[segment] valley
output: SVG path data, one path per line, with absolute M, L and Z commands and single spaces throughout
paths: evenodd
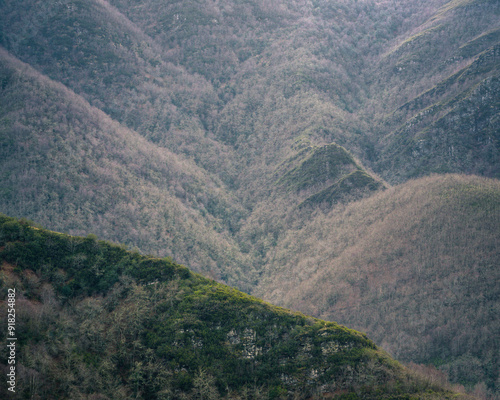
M 2 0 L 0 6 L 0 212 L 14 218 L 27 218 L 46 228 L 74 236 L 95 235 L 151 257 L 168 257 L 197 273 L 270 302 L 361 331 L 398 360 L 434 366 L 478 396 L 495 399 L 499 389 L 498 325 L 500 201 L 500 131 L 499 127 L 500 5 L 494 0 L 431 0 L 427 2 L 358 0 L 327 1 L 203 0 L 188 1 L 64 0 L 55 2 Z

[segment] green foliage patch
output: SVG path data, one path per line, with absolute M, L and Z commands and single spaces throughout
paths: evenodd
M 271 305 L 248 295 L 200 276 L 166 258 L 161 259 L 144 256 L 89 235 L 85 238 L 65 235 L 32 226 L 30 222 L 0 215 L 0 258 L 3 264 L 1 277 L 2 293 L 15 286 L 19 299 L 17 327 L 23 353 L 19 354 L 18 365 L 37 372 L 37 386 L 22 385 L 26 377 L 20 376 L 19 386 L 23 394 L 43 396 L 50 393 L 60 399 L 71 398 L 87 393 L 114 398 L 135 397 L 153 399 L 211 396 L 215 399 L 261 387 L 269 398 L 283 398 L 293 393 L 300 396 L 313 395 L 320 384 L 354 390 L 355 384 L 366 385 L 374 379 L 380 382 L 397 378 L 403 372 L 398 364 L 385 357 L 365 335 L 330 322 L 321 321 Z M 68 373 L 65 363 L 70 363 L 74 375 Z
M 290 190 L 303 190 L 316 185 L 332 180 L 338 180 L 348 169 L 359 168 L 350 154 L 342 147 L 333 143 L 332 144 L 320 147 L 313 148 L 305 158 L 301 160 L 299 165 L 286 173 L 278 182 L 286 187 Z
M 373 177 L 362 170 L 358 169 L 343 177 L 334 184 L 308 198 L 298 206 L 300 207 L 313 206 L 320 204 L 325 204 L 329 206 L 339 202 L 349 202 L 362 197 L 368 193 L 384 188 L 383 183 L 374 179 Z

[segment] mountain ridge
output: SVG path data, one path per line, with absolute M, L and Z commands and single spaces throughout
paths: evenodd
M 131 398 L 239 398 L 240 394 L 254 398 L 323 398 L 322 393 L 333 392 L 341 398 L 410 398 L 417 399 L 469 398 L 411 374 L 377 348 L 365 335 L 330 322 L 322 321 L 270 305 L 243 293 L 202 277 L 167 259 L 158 259 L 128 252 L 122 247 L 98 240 L 95 236 L 76 237 L 31 227 L 26 220 L 18 220 L 0 215 L 1 292 L 5 293 L 8 289 L 15 292 L 17 398 L 49 396 L 59 398 Z M 3 385 L 1 389 L 5 396 L 12 396 Z M 8 315 L 2 310 L 2 320 Z
M 309 225 L 290 230 L 270 255 L 272 268 L 266 272 L 255 293 L 274 303 L 338 321 L 366 332 L 398 359 L 417 361 L 432 360 L 448 372 L 454 381 L 470 385 L 471 368 L 476 376 L 483 376 L 493 387 L 499 361 L 491 350 L 498 344 L 495 332 L 498 328 L 494 315 L 498 298 L 497 283 L 500 278 L 497 271 L 500 188 L 497 180 L 465 176 L 447 175 L 429 177 L 393 187 L 366 199 L 351 203 L 343 209 L 315 215 Z M 468 327 L 462 331 L 462 324 Z
M 0 38 L 2 65 L 0 76 L 0 211 L 13 216 L 34 219 L 50 229 L 76 234 L 92 233 L 156 255 L 169 256 L 200 273 L 254 294 L 266 286 L 267 278 L 288 286 L 287 276 L 280 280 L 281 263 L 296 256 L 296 266 L 304 266 L 281 298 L 300 297 L 299 289 L 326 261 L 310 254 L 310 249 L 326 254 L 313 240 L 324 230 L 316 221 L 372 198 L 391 193 L 401 184 L 419 185 L 425 194 L 425 177 L 438 172 L 447 183 L 451 172 L 497 179 L 500 152 L 498 73 L 499 3 L 485 0 L 463 1 L 432 0 L 427 2 L 358 0 L 326 1 L 203 0 L 192 2 L 65 0 L 53 4 L 36 0 L 0 1 Z M 357 289 L 347 282 L 345 287 L 324 289 L 333 300 L 351 286 L 351 298 L 364 304 Z M 412 344 L 398 342 L 407 353 L 383 344 L 403 358 L 413 355 Z M 461 360 L 479 370 L 495 358 Z M 417 206 L 400 220 L 430 216 Z M 309 232 L 303 256 L 294 253 L 304 232 Z M 482 388 L 485 381 L 480 373 L 468 386 Z M 414 241 L 416 247 L 427 244 L 427 238 L 417 232 Z M 470 259 L 457 274 L 464 277 L 475 261 Z M 498 390 L 498 384 L 488 377 L 489 394 Z M 471 205 L 462 211 L 479 218 L 478 210 Z M 435 358 L 418 358 L 422 362 L 445 365 Z M 435 259 L 446 258 L 447 249 L 440 247 Z M 375 261 L 379 254 L 376 248 L 366 246 Z M 485 249 L 478 257 L 491 260 L 492 254 Z M 274 297 L 277 286 L 261 296 Z M 421 260 L 411 260 L 412 268 L 419 269 Z M 381 218 L 382 208 L 373 210 L 374 218 Z M 389 241 L 399 246 L 399 237 L 388 237 Z M 493 229 L 487 243 L 495 238 Z M 290 255 L 282 255 L 288 245 Z

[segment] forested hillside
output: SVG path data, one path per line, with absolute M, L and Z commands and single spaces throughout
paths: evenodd
M 436 10 L 416 29 L 399 38 L 377 61 L 376 83 L 371 87 L 377 91 L 371 101 L 381 116 L 381 124 L 373 138 L 379 145 L 375 145 L 377 155 L 374 168 L 392 182 L 402 182 L 410 177 L 423 176 L 429 173 L 464 172 L 499 178 L 499 152 L 498 137 L 500 42 L 499 12 L 497 2 L 491 1 L 456 0 L 448 2 Z
M 498 307 L 497 247 L 500 222 L 496 205 L 500 158 L 499 100 L 500 4 L 497 0 L 310 0 L 187 0 L 59 0 L 0 0 L 0 213 L 32 219 L 45 227 L 73 235 L 95 234 L 159 258 L 167 256 L 201 274 L 288 306 L 363 329 L 399 359 L 440 366 L 452 379 L 488 396 L 499 391 L 497 343 L 491 341 L 495 327 L 486 321 Z M 369 304 L 386 295 L 393 299 L 386 311 L 355 314 L 336 311 Z M 438 293 L 442 306 L 431 307 L 432 293 Z M 415 318 L 439 310 L 436 319 Z M 483 291 L 478 285 L 482 278 L 492 285 Z M 463 338 L 448 346 L 449 335 Z M 446 271 L 447 279 L 437 278 L 437 270 Z M 458 292 L 448 278 L 462 283 Z M 393 279 L 403 283 L 390 290 Z
M 325 392 L 346 399 L 446 399 L 467 397 L 453 392 L 429 378 L 412 373 L 391 359 L 363 334 L 344 327 L 272 306 L 248 295 L 197 275 L 170 260 L 141 256 L 91 236 L 83 237 L 69 236 L 29 226 L 28 222 L 0 216 L 1 293 L 5 299 L 8 289 L 15 292 L 15 309 L 17 390 L 14 398 L 101 399 L 222 399 L 322 398 Z M 13 397 L 3 384 L 0 391 L 4 397 Z M 2 323 L 6 323 L 6 307 L 1 308 Z M 6 358 L 7 346 L 2 347 L 2 358 Z
M 88 234 L 94 229 L 108 238 L 151 251 L 162 256 L 170 255 L 179 260 L 189 260 L 191 265 L 220 280 L 234 264 L 243 267 L 249 263 L 238 252 L 238 246 L 228 233 L 245 211 L 223 187 L 219 179 L 209 175 L 190 161 L 146 140 L 135 132 L 122 126 L 69 90 L 45 77 L 2 51 L 0 57 L 3 102 L 1 109 L 0 141 L 2 188 L 0 192 L 3 211 L 15 214 L 24 214 L 72 234 Z M 243 284 L 235 279 L 228 278 L 234 284 Z
M 318 212 L 306 226 L 290 230 L 269 255 L 268 269 L 256 292 L 274 303 L 339 322 L 367 333 L 398 359 L 423 363 L 432 362 L 448 373 L 452 380 L 468 385 L 484 382 L 490 387 L 496 387 L 500 365 L 497 352 L 499 345 L 497 312 L 499 301 L 498 284 L 500 280 L 499 261 L 500 185 L 498 180 L 449 175 L 444 177 L 435 176 L 397 186 L 370 198 L 327 213 Z

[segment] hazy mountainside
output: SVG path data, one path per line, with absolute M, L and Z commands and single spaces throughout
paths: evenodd
M 347 399 L 436 399 L 467 398 L 450 391 L 432 381 L 411 374 L 374 345 L 365 335 L 330 322 L 326 322 L 272 306 L 248 295 L 197 275 L 170 260 L 142 256 L 93 237 L 75 237 L 31 227 L 25 222 L 0 215 L 1 292 L 4 299 L 15 289 L 15 341 L 17 390 L 14 396 L 2 384 L 1 393 L 8 398 L 109 399 L 139 398 L 144 399 L 248 399 L 323 398 L 324 393 Z M 1 307 L 2 323 L 6 323 L 6 307 Z M 6 359 L 7 347 L 3 345 L 1 358 Z M 9 365 L 2 364 L 4 374 Z
M 191 162 L 147 141 L 136 133 L 118 124 L 69 90 L 34 71 L 28 66 L 14 59 L 4 51 L 0 51 L 0 67 L 2 79 L 0 117 L 0 141 L 2 186 L 0 193 L 3 211 L 27 215 L 54 228 L 77 234 L 98 233 L 131 246 L 145 248 L 162 256 L 169 255 L 189 263 L 214 277 L 243 285 L 235 269 L 230 276 L 222 276 L 236 264 L 242 267 L 249 264 L 239 254 L 238 247 L 228 233 L 227 218 L 221 219 L 221 214 L 229 213 L 235 224 L 244 211 L 224 189 L 222 184 Z
M 382 115 L 373 139 L 376 144 L 374 169 L 391 182 L 401 182 L 411 177 L 423 176 L 431 172 L 464 172 L 499 178 L 499 117 L 500 13 L 498 2 L 490 1 L 456 0 L 447 3 L 437 10 L 422 24 L 398 39 L 391 48 L 378 59 L 372 87 L 372 104 Z
M 225 1 L 167 2 L 151 1 L 63 1 L 55 5 L 33 0 L 2 2 L 2 43 L 14 55 L 69 87 L 116 120 L 141 134 L 153 143 L 193 158 L 200 166 L 217 175 L 234 190 L 249 209 L 268 199 L 275 181 L 287 172 L 282 163 L 300 156 L 304 147 L 337 144 L 345 148 L 393 183 L 430 172 L 464 172 L 498 176 L 497 83 L 497 64 L 493 47 L 498 41 L 498 3 L 486 1 L 432 1 L 422 4 L 411 2 L 301 2 Z M 281 201 L 303 201 L 287 194 Z M 318 195 L 329 203 L 328 191 Z M 448 77 L 464 69 L 454 80 Z M 440 90 L 432 90 L 441 80 Z
M 497 317 L 499 304 L 498 284 L 500 280 L 499 269 L 500 183 L 496 180 L 451 175 L 444 177 L 431 177 L 404 184 L 326 214 L 319 213 L 304 227 L 289 231 L 269 254 L 268 269 L 256 292 L 269 301 L 344 324 L 366 332 L 398 359 L 423 363 L 433 363 L 447 372 L 453 381 L 468 385 L 484 382 L 491 388 L 497 387 L 500 362 L 498 357 L 499 339 L 497 333 L 500 327 Z
M 167 46 L 146 27 L 138 26 L 148 13 L 138 11 L 141 18 L 133 22 L 104 1 L 80 2 L 65 1 L 57 6 L 28 0 L 22 6 L 15 2 L 3 2 L 2 7 L 2 41 L 9 51 L 53 79 L 63 83 L 114 119 L 145 137 L 151 143 L 188 156 L 208 171 L 217 174 L 240 198 L 244 207 L 268 207 L 269 192 L 281 175 L 287 173 L 286 166 L 295 167 L 310 150 L 324 146 L 327 151 L 334 138 L 333 132 L 346 138 L 350 117 L 338 106 L 332 105 L 319 88 L 327 70 L 320 76 L 316 74 L 314 85 L 309 85 L 307 76 L 295 82 L 289 94 L 289 74 L 282 71 L 288 61 L 278 50 L 291 41 L 284 31 L 286 24 L 261 25 L 270 46 L 258 65 L 255 59 L 239 62 L 241 68 L 233 74 L 233 81 L 216 91 L 204 78 L 185 71 L 196 63 L 192 59 L 183 66 L 174 66 Z M 352 183 L 355 198 L 380 186 L 365 170 L 360 180 L 348 170 L 339 174 L 322 176 L 322 165 L 314 162 L 307 174 L 316 174 L 323 184 L 316 187 L 326 202 L 348 197 L 342 189 L 347 181 Z M 241 246 L 260 260 L 262 252 L 262 227 L 246 223 L 244 233 L 238 236 Z M 233 232 L 238 230 L 240 216 L 245 214 L 226 207 L 219 207 L 222 224 Z M 310 54 L 303 43 L 290 54 L 297 61 L 290 62 L 292 76 L 300 72 Z M 187 31 L 199 41 L 208 37 L 200 32 L 196 35 L 190 30 L 197 24 L 195 19 L 182 20 L 182 48 L 188 48 Z M 273 205 L 281 203 L 293 204 L 304 200 L 294 192 L 280 189 L 272 199 Z M 67 227 L 52 225 L 28 210 L 8 209 L 14 215 L 26 215 L 55 228 L 69 231 Z M 245 287 L 254 282 L 252 275 L 244 274 L 238 279 L 224 278 L 229 282 Z M 199 271 L 208 272 L 213 268 L 182 257 L 182 261 Z M 248 14 L 262 13 L 251 7 L 245 12 L 234 11 L 238 22 Z M 135 244 L 145 251 L 159 251 L 144 241 Z M 161 18 L 163 13 L 146 4 L 142 8 L 153 11 L 154 18 Z M 239 29 L 240 40 L 252 41 L 246 37 L 248 30 Z M 287 216 L 275 210 L 274 221 Z M 193 12 L 192 7 L 178 2 L 177 6 Z M 363 171 L 360 161 L 353 162 L 356 170 Z M 249 17 L 256 25 L 260 18 Z M 126 238 L 111 237 L 129 243 Z M 274 35 L 280 43 L 272 44 Z M 226 23 L 237 24 L 229 18 Z M 258 214 L 252 221 L 262 219 Z M 299 90 L 303 80 L 305 89 Z M 310 189 L 307 196 L 315 195 Z M 271 226 L 276 232 L 280 227 Z M 114 21 L 111 25 L 102 21 Z
M 304 1 L 230 0 L 161 1 L 157 0 L 61 0 L 53 3 L 35 0 L 0 0 L 0 212 L 32 219 L 51 229 L 74 234 L 91 233 L 160 256 L 169 255 L 196 271 L 249 292 L 256 290 L 264 297 L 362 327 L 400 358 L 443 366 L 453 378 L 472 385 L 487 381 L 489 391 L 499 387 L 491 369 L 498 366 L 498 355 L 492 355 L 488 333 L 493 327 L 478 321 L 490 314 L 485 309 L 472 316 L 475 296 L 464 289 L 458 298 L 447 280 L 436 280 L 442 299 L 442 320 L 434 320 L 414 331 L 397 319 L 423 314 L 412 290 L 429 283 L 416 272 L 444 263 L 458 282 L 470 280 L 481 262 L 493 278 L 499 255 L 494 250 L 500 224 L 494 207 L 483 201 L 483 190 L 466 190 L 459 185 L 487 187 L 498 184 L 452 177 L 411 182 L 402 188 L 389 186 L 434 173 L 456 172 L 499 178 L 499 86 L 500 2 L 493 0 L 383 0 Z M 372 274 L 370 267 L 379 268 L 388 282 L 399 277 L 408 291 L 398 291 L 389 314 L 335 315 L 328 312 L 375 301 L 377 291 L 365 293 L 357 279 Z M 449 321 L 455 320 L 458 301 L 475 329 Z M 424 223 L 435 218 L 447 235 L 439 236 Z M 450 349 L 442 332 L 464 338 Z M 467 381 L 461 372 L 473 365 L 481 372 Z M 406 203 L 399 198 L 405 190 L 419 192 Z M 354 227 L 348 232 L 339 221 L 351 218 Z M 331 275 L 341 279 L 326 288 L 322 283 Z M 486 301 L 496 311 L 497 299 L 492 292 Z M 479 344 L 467 353 L 461 344 L 475 341 Z M 456 190 L 441 196 L 440 184 Z M 368 234 L 375 225 L 387 236 Z M 398 216 L 390 226 L 384 223 L 388 215 Z M 390 329 L 390 336 L 377 330 L 383 325 Z M 353 217 L 335 219 L 352 209 Z M 461 204 L 464 190 L 471 202 Z M 310 289 L 316 284 L 324 288 L 321 292 Z M 470 249 L 462 240 L 472 237 Z M 386 274 L 390 267 L 401 274 Z M 380 256 L 383 247 L 391 257 Z
M 230 152 L 221 145 L 208 138 L 204 127 L 206 117 L 217 104 L 217 98 L 210 84 L 201 77 L 187 73 L 183 68 L 168 62 L 163 49 L 105 1 L 65 1 L 54 3 L 32 0 L 20 2 L 3 1 L 0 21 L 2 28 L 2 44 L 15 56 L 51 78 L 64 84 L 115 120 L 145 136 L 149 141 L 177 152 L 186 153 L 198 160 L 205 160 L 221 172 L 228 163 Z

